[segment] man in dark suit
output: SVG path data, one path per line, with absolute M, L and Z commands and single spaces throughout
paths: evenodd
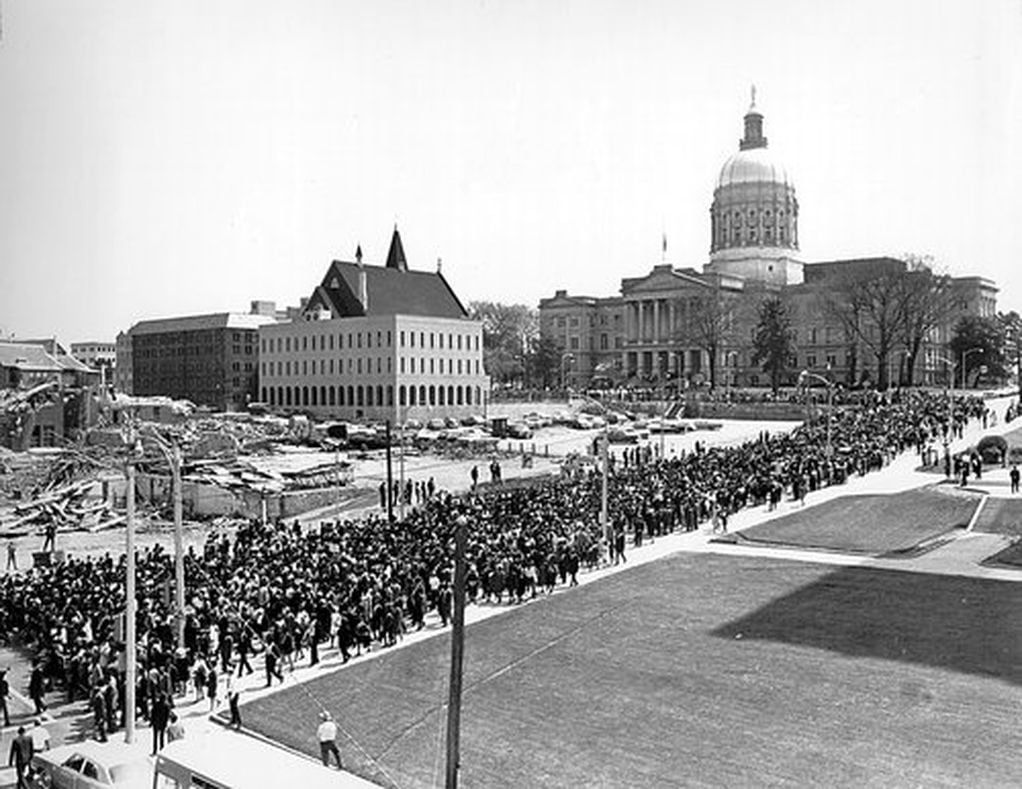
M 15 766 L 17 777 L 17 789 L 30 789 L 26 774 L 34 754 L 34 746 L 32 738 L 27 734 L 23 726 L 18 728 L 18 735 L 12 742 L 9 757 L 9 765 Z

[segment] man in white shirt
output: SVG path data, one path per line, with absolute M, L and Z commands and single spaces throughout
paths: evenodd
M 329 758 L 332 753 L 337 763 L 337 769 L 342 769 L 341 759 L 339 751 L 336 744 L 337 726 L 333 720 L 329 712 L 325 711 L 320 714 L 321 721 L 317 730 L 317 736 L 320 746 L 322 762 L 324 766 L 329 766 Z
M 34 722 L 34 727 L 31 729 L 30 734 L 33 744 L 35 752 L 49 750 L 51 740 L 49 732 L 42 723 L 41 719 L 36 718 Z

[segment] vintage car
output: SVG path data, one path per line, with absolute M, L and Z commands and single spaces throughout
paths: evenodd
M 101 743 L 90 740 L 39 752 L 34 755 L 32 764 L 35 786 L 56 789 L 151 789 L 153 781 L 153 769 L 151 761 L 138 746 L 129 746 L 121 742 Z

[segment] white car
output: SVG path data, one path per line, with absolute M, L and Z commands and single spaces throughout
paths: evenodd
M 101 743 L 89 740 L 83 742 L 38 752 L 34 755 L 32 763 L 36 777 L 36 786 L 57 789 L 151 789 L 153 781 L 153 770 L 152 761 L 138 745 L 129 746 L 121 742 Z

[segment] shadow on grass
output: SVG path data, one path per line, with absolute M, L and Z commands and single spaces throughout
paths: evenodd
M 719 638 L 774 642 L 831 651 L 852 657 L 912 663 L 962 673 L 998 678 L 1022 686 L 1022 632 L 1018 627 L 1018 613 L 1022 605 L 1022 584 L 982 579 L 860 568 L 842 568 L 798 589 L 712 631 Z

